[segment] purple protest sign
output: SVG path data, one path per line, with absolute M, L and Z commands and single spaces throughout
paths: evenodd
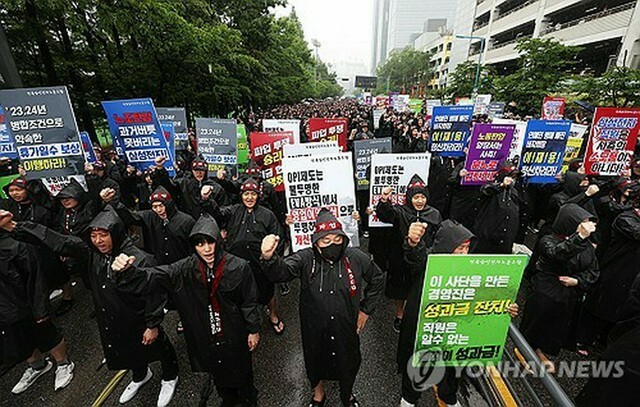
M 507 159 L 515 129 L 515 125 L 481 124 L 474 124 L 473 131 L 469 145 L 469 149 L 465 164 L 465 168 L 467 173 L 462 180 L 462 185 L 483 185 L 493 181 L 500 165 Z

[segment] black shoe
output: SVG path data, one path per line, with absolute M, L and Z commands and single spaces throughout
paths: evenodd
M 350 400 L 348 404 L 348 407 L 360 407 L 360 405 L 355 396 L 356 395 L 352 395 Z
M 308 407 L 324 407 L 326 403 L 326 396 L 325 396 L 322 401 L 316 401 L 312 396 L 312 398 Z
M 402 322 L 402 318 L 400 318 L 396 317 L 393 322 L 393 329 L 396 333 L 400 333 L 401 326 Z
M 281 284 L 280 285 L 280 294 L 283 296 L 285 296 L 289 294 L 290 292 L 290 288 L 288 283 L 283 283 Z
M 55 313 L 56 316 L 61 316 L 69 312 L 75 303 L 74 299 L 67 300 L 63 299 L 57 309 Z

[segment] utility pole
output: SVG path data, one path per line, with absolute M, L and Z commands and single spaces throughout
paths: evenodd
M 317 67 L 319 59 L 319 57 L 318 50 L 321 45 L 321 43 L 316 39 L 312 39 L 311 41 L 312 45 L 315 47 L 315 51 L 314 72 L 314 93 L 317 93 L 317 84 L 318 80 Z
M 455 38 L 466 39 L 479 39 L 481 42 L 480 49 L 476 71 L 472 98 L 476 97 L 478 93 L 479 84 L 480 72 L 484 50 L 485 46 L 486 38 L 477 36 L 472 36 L 456 35 Z

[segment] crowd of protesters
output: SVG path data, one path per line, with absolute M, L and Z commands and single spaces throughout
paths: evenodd
M 5 187 L 8 199 L 0 201 L 0 363 L 27 362 L 27 368 L 12 392 L 23 393 L 39 378 L 55 367 L 55 390 L 62 389 L 72 382 L 74 363 L 68 358 L 67 343 L 54 323 L 55 316 L 74 311 L 71 277 L 79 276 L 92 295 L 102 349 L 110 370 L 131 369 L 133 378 L 120 397 L 121 404 L 130 401 L 153 376 L 148 364 L 159 360 L 163 366 L 158 406 L 169 405 L 178 382 L 178 356 L 162 327 L 166 310 L 178 310 L 192 372 L 208 372 L 224 406 L 256 406 L 260 384 L 253 381 L 252 352 L 260 343 L 262 305 L 268 309 L 269 328 L 279 335 L 285 333 L 284 317 L 278 314 L 275 285 L 300 279 L 301 340 L 308 379 L 313 390 L 309 407 L 326 405 L 325 380 L 338 380 L 344 406 L 360 406 L 352 388 L 361 363 L 359 335 L 383 294 L 394 302 L 395 317 L 388 327 L 400 333 L 396 351 L 403 407 L 414 406 L 420 397 L 407 374 L 407 364 L 412 353 L 427 255 L 431 253 L 468 254 L 511 254 L 515 244 L 527 244 L 534 250 L 525 275 L 531 287 L 525 304 L 508 308 L 512 316 L 522 313 L 521 331 L 551 372 L 555 370 L 554 360 L 561 348 L 627 362 L 623 380 L 590 380 L 579 399 L 585 405 L 636 405 L 640 401 L 631 386 L 639 381 L 640 323 L 640 160 L 636 155 L 628 173 L 618 177 L 587 177 L 578 158 L 554 184 L 530 184 L 519 174 L 517 162 L 503 162 L 494 181 L 483 186 L 461 186 L 465 159 L 432 155 L 428 180 L 416 174 L 407 186 L 405 206 L 391 204 L 392 189 L 384 189 L 379 205 L 370 208 L 368 193 L 358 194 L 358 211 L 353 214 L 368 242 L 368 252 L 348 246 L 349 239 L 332 213 L 323 209 L 317 217 L 312 247 L 291 254 L 287 230 L 291 222 L 283 195 L 262 179 L 260 170 L 252 163 L 240 177 L 229 177 L 224 170 L 208 174 L 208 164 L 198 156 L 192 133 L 189 150 L 178 152 L 176 178 L 169 177 L 162 157 L 144 174 L 121 160 L 113 151 L 98 151 L 98 162 L 85 166 L 86 189 L 74 180 L 54 197 L 40 181 L 18 177 Z M 349 99 L 302 103 L 240 116 L 249 131 L 261 131 L 263 118 L 301 119 L 301 141 L 305 143 L 309 118 L 349 118 L 348 143 L 358 140 L 391 137 L 394 153 L 426 152 L 429 148 L 429 123 L 424 113 L 397 112 L 387 107 L 376 124 L 372 107 Z M 458 380 L 449 369 L 437 392 L 446 405 L 458 405 Z M 372 211 L 393 227 L 368 229 L 366 218 Z M 51 310 L 50 293 L 59 287 L 64 295 L 56 311 Z M 16 163 L 1 161 L 5 171 Z M 491 121 L 485 116 L 473 118 L 475 122 Z

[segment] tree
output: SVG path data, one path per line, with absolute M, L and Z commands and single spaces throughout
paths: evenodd
M 517 41 L 516 49 L 520 54 L 517 70 L 512 74 L 494 78 L 495 90 L 494 95 L 497 99 L 509 102 L 516 112 L 523 115 L 539 113 L 544 96 L 558 93 L 565 89 L 567 80 L 570 76 L 569 70 L 576 62 L 576 57 L 582 48 L 570 46 L 566 46 L 552 39 L 528 38 Z
M 383 93 L 389 90 L 406 92 L 410 90 L 415 86 L 419 86 L 420 83 L 425 84 L 430 80 L 433 75 L 429 62 L 429 53 L 418 51 L 413 49 L 409 46 L 400 51 L 395 52 L 377 69 L 378 83 L 377 93 Z
M 335 73 L 329 71 L 329 69 L 325 63 L 318 59 L 314 62 L 316 66 L 317 83 L 315 84 L 313 97 L 316 99 L 324 99 L 330 97 L 335 97 L 343 95 L 344 90 L 337 82 Z
M 475 81 L 477 70 L 477 63 L 471 61 L 467 61 L 458 65 L 454 71 L 449 76 L 449 83 L 445 90 L 446 98 L 452 101 L 457 97 L 471 97 L 474 91 Z M 494 72 L 492 68 L 487 66 L 482 66 L 479 77 L 477 94 L 493 93 L 493 84 Z
M 640 70 L 623 67 L 615 67 L 606 72 L 600 77 L 578 77 L 574 79 L 572 87 L 577 96 L 595 106 L 631 107 L 640 105 Z

